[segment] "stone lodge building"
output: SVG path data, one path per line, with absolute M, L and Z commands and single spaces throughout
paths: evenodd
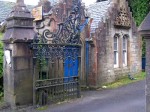
M 81 71 L 82 73 L 80 77 L 81 79 L 82 85 L 89 86 L 97 88 L 97 87 L 106 83 L 112 82 L 121 77 L 129 74 L 134 75 L 141 71 L 141 39 L 138 34 L 136 25 L 132 16 L 130 9 L 126 0 L 106 0 L 104 1 L 100 1 L 90 5 L 91 6 L 85 7 L 83 3 L 82 15 L 83 14 L 82 20 L 84 24 L 87 19 L 88 21 L 88 25 L 84 26 L 84 29 L 82 29 L 81 34 L 82 47 L 81 52 L 81 67 L 82 67 Z M 52 32 L 57 30 L 57 23 L 63 22 L 67 16 L 71 7 L 71 0 L 67 0 L 63 1 L 59 1 L 52 5 L 47 1 L 43 2 L 39 2 L 39 6 L 43 5 L 44 9 L 44 19 L 36 23 L 42 25 L 42 22 L 46 23 L 45 27 L 49 28 Z M 53 21 L 48 26 L 49 17 Z M 43 27 L 41 27 L 41 31 L 43 31 Z M 83 16 L 88 16 L 88 19 Z
M 129 74 L 129 73 L 133 75 L 141 71 L 141 39 L 137 31 L 137 28 L 129 8 L 126 0 L 104 0 L 106 1 L 101 1 L 93 4 L 88 7 L 88 14 L 89 12 L 91 18 L 93 18 L 93 21 L 90 27 L 90 37 L 88 37 L 87 41 L 89 45 L 89 64 L 88 83 L 90 86 L 97 87 L 100 85 L 107 83 L 112 82 L 121 77 Z

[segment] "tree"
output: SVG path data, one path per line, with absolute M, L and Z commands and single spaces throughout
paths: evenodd
M 146 16 L 148 14 L 149 10 L 149 0 L 127 0 L 129 1 L 129 5 L 131 9 L 131 13 L 132 11 L 133 16 L 135 19 L 137 26 L 139 26 Z M 142 54 L 143 57 L 145 57 L 146 50 L 145 47 L 145 40 L 143 39 Z
M 129 1 L 129 5 L 131 9 L 133 16 L 134 17 L 137 24 L 139 26 L 146 16 L 148 14 L 149 10 L 149 0 L 127 0 Z

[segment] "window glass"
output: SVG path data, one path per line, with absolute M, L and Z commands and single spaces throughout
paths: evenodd
M 127 37 L 124 36 L 123 39 L 123 55 L 122 56 L 123 66 L 127 66 Z
M 118 57 L 118 37 L 116 35 L 114 38 L 114 66 L 115 68 L 118 67 L 118 62 L 119 64 Z
M 114 64 L 117 64 L 117 53 L 118 52 L 114 51 Z

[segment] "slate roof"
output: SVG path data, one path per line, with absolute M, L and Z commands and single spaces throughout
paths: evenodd
M 139 31 L 150 31 L 150 11 L 144 20 L 141 24 L 139 28 Z
M 60 0 L 48 0 L 50 1 L 52 6 L 60 2 Z
M 15 4 L 14 2 L 2 1 L 0 1 L 0 22 L 4 21 L 6 19 L 8 15 L 11 11 Z M 27 6 L 29 10 L 32 10 L 33 6 L 29 5 Z
M 98 28 L 99 22 L 102 22 L 103 21 L 104 23 L 107 17 L 108 12 L 107 14 L 109 7 L 110 7 L 112 2 L 108 0 L 109 1 L 104 1 L 98 2 L 93 4 L 86 8 L 88 8 L 88 13 L 90 13 L 90 17 L 93 18 L 93 21 L 91 25 L 91 33 L 94 33 L 96 28 Z

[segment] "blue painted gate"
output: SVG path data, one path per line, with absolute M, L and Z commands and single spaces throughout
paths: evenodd
M 79 55 L 78 57 L 79 52 L 79 48 L 72 46 L 74 47 L 68 47 L 66 48 L 67 52 L 73 55 L 73 53 L 77 54 L 72 58 L 73 57 L 69 57 L 65 56 L 68 58 L 65 59 L 64 66 L 64 77 L 75 77 L 79 75 L 78 73 L 79 67 Z

